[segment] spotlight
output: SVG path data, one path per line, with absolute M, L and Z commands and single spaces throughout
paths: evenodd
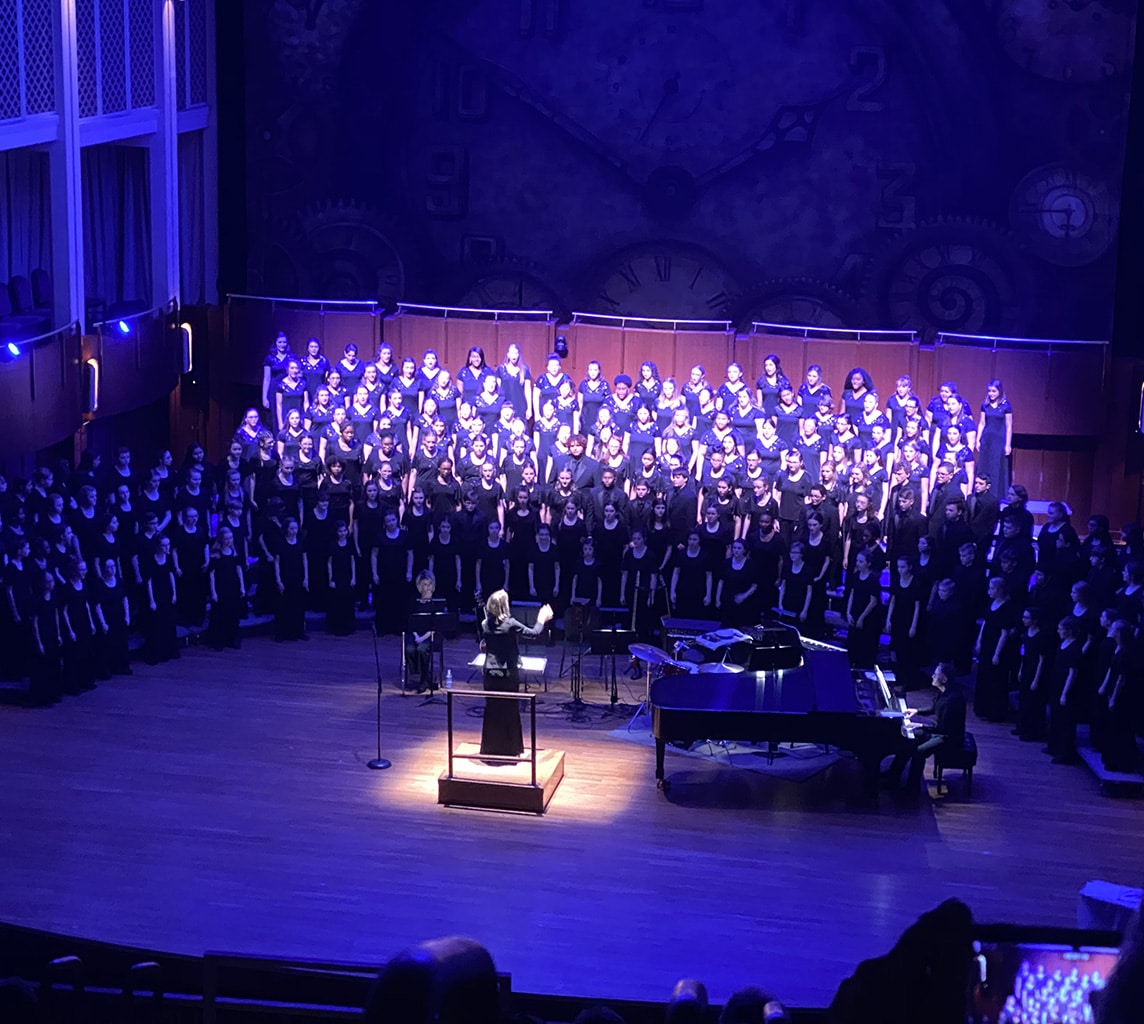
M 117 320 L 116 327 L 120 335 L 125 337 L 130 335 L 132 332 L 132 325 L 126 320 Z
M 16 342 L 10 340 L 5 346 L 5 350 L 8 357 L 14 359 L 19 357 L 21 353 L 20 349 Z
M 565 335 L 557 335 L 555 339 L 554 350 L 555 354 L 562 359 L 567 358 L 569 354 L 569 348 Z

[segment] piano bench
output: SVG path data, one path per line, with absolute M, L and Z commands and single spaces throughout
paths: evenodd
M 967 729 L 961 749 L 955 749 L 943 743 L 934 753 L 933 775 L 938 785 L 939 795 L 945 787 L 944 769 L 961 770 L 966 781 L 966 794 L 972 794 L 972 782 L 973 770 L 978 760 L 978 751 L 974 735 Z

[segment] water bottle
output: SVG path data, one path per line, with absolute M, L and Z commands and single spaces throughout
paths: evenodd
M 445 688 L 450 691 L 453 687 L 453 674 L 450 668 L 446 673 L 445 680 Z

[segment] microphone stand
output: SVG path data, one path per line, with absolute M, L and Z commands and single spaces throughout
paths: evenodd
M 376 701 L 377 754 L 374 759 L 367 762 L 367 767 L 376 770 L 387 769 L 391 767 L 391 761 L 381 756 L 381 715 L 382 675 L 377 640 L 376 623 L 371 628 L 375 659 L 377 690 Z

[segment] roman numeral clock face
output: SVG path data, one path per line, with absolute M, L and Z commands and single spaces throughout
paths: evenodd
M 723 320 L 731 318 L 731 309 L 741 292 L 739 285 L 717 257 L 696 246 L 670 242 L 642 244 L 625 249 L 599 265 L 581 310 L 615 316 L 702 320 Z

